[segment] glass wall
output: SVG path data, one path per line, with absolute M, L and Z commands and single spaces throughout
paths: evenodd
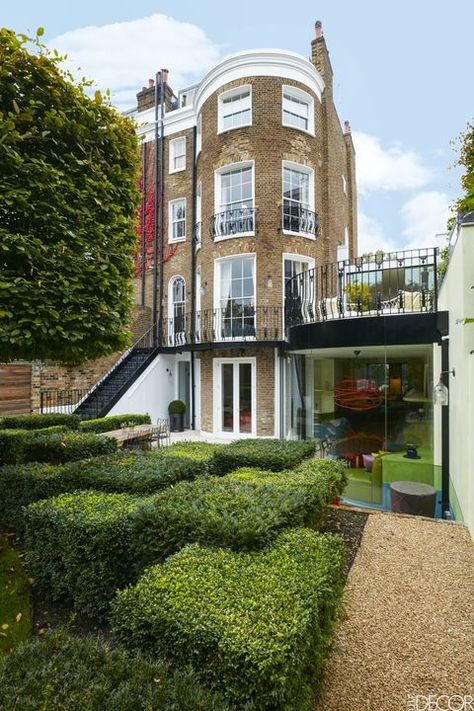
M 319 456 L 342 460 L 347 467 L 349 482 L 345 495 L 348 500 L 390 509 L 390 484 L 396 481 L 411 481 L 429 484 L 440 490 L 440 476 L 433 463 L 432 347 L 415 345 L 348 349 L 324 349 L 291 354 L 287 360 L 286 377 L 286 429 L 288 438 L 316 438 Z

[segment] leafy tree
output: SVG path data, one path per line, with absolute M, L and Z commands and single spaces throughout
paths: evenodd
M 474 210 L 474 123 L 470 122 L 467 126 L 464 132 L 462 132 L 458 138 L 459 146 L 459 156 L 456 164 L 460 166 L 465 170 L 461 179 L 461 184 L 464 191 L 464 196 L 457 201 L 455 206 L 458 213 Z
M 91 82 L 77 81 L 62 68 L 62 57 L 46 49 L 39 39 L 43 32 L 40 28 L 34 41 L 7 29 L 0 29 L 0 362 L 15 359 L 49 359 L 72 364 L 122 349 L 129 341 L 128 325 L 132 300 L 133 254 L 136 247 L 135 225 L 138 199 L 138 148 L 133 124 L 121 116 L 98 91 L 92 99 L 85 93 Z

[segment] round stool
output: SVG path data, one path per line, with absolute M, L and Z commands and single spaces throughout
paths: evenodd
M 406 481 L 397 481 L 390 484 L 391 498 L 391 511 L 393 512 L 434 517 L 437 493 L 435 488 L 430 485 L 421 483 Z

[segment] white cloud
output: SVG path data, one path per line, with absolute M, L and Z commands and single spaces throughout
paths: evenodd
M 359 211 L 358 216 L 358 254 L 361 255 L 370 252 L 374 252 L 380 249 L 384 251 L 393 251 L 397 248 L 390 239 L 386 237 L 382 226 L 379 221 L 364 212 Z M 398 249 L 402 248 L 399 244 Z
M 357 185 L 359 192 L 364 193 L 383 190 L 390 191 L 409 189 L 416 189 L 424 186 L 431 180 L 432 175 L 429 169 L 423 165 L 421 157 L 416 151 L 402 148 L 398 143 L 388 147 L 383 147 L 379 138 L 362 132 L 353 132 L 353 138 L 356 151 Z
M 436 234 L 446 232 L 446 225 L 450 212 L 450 201 L 446 193 L 434 191 L 425 191 L 417 194 L 403 205 L 401 209 L 401 215 L 404 226 L 403 234 L 408 240 L 408 248 L 415 248 L 427 246 L 434 246 L 440 241 L 435 238 Z
M 74 74 L 93 79 L 101 90 L 109 88 L 112 92 L 113 103 L 122 109 L 132 107 L 137 92 L 162 66 L 170 71 L 169 82 L 174 91 L 200 79 L 205 72 L 220 59 L 221 47 L 210 40 L 202 29 L 191 23 L 179 21 L 162 14 L 153 15 L 128 22 L 122 22 L 99 26 L 90 26 L 67 32 L 52 39 L 48 45 L 69 56 L 69 67 Z

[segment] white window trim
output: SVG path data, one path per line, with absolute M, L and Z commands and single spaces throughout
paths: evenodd
M 201 151 L 202 145 L 202 115 L 201 113 L 197 115 L 196 126 L 196 157 L 198 156 Z
M 343 173 L 342 176 L 342 190 L 344 195 L 347 196 L 347 180 L 345 175 Z
M 258 316 L 257 309 L 257 254 L 254 252 L 249 252 L 245 253 L 241 253 L 228 255 L 214 259 L 214 285 L 213 292 L 214 310 L 217 315 L 219 313 L 221 296 L 220 291 L 221 280 L 220 277 L 220 265 L 225 262 L 241 258 L 252 257 L 254 261 L 254 298 L 255 320 L 255 328 L 258 329 L 258 324 L 257 320 Z M 235 341 L 238 342 L 238 338 L 229 337 L 219 342 Z M 256 337 L 253 339 L 247 336 L 246 341 L 256 340 Z M 220 324 L 217 324 L 216 333 L 220 332 L 219 331 Z
M 282 125 L 295 130 L 301 131 L 314 137 L 315 135 L 315 122 L 314 99 L 310 94 L 297 87 L 286 85 L 282 85 Z M 284 117 L 284 95 L 285 93 L 289 94 L 300 100 L 304 101 L 308 103 L 308 129 L 301 128 L 285 122 Z
M 221 175 L 236 168 L 243 168 L 250 167 L 252 170 L 252 195 L 253 209 L 256 210 L 255 199 L 255 160 L 250 160 L 248 161 L 242 161 L 225 165 L 215 170 L 214 177 L 214 214 L 222 213 L 221 192 Z M 231 235 L 226 235 L 215 237 L 213 242 L 218 242 L 243 237 L 255 236 L 255 230 Z
M 307 173 L 309 176 L 309 210 L 315 213 L 315 173 L 313 167 L 284 160 L 282 161 L 281 184 L 281 202 L 282 208 L 284 201 L 284 169 L 288 168 Z M 316 235 L 308 233 L 291 231 L 291 230 L 282 229 L 283 234 L 297 236 L 312 240 L 316 240 Z
M 244 84 L 219 94 L 217 98 L 218 104 L 218 118 L 217 133 L 218 135 L 230 131 L 243 128 L 246 128 L 253 125 L 253 108 L 252 89 L 252 85 L 248 84 Z M 224 128 L 223 123 L 223 101 L 231 96 L 236 95 L 248 89 L 250 93 L 250 122 L 245 124 L 228 128 Z
M 182 279 L 184 286 L 184 314 L 185 322 L 186 324 L 187 308 L 187 302 L 186 279 L 180 274 L 175 274 L 168 280 L 168 337 L 169 345 L 175 346 L 180 344 L 176 344 L 176 335 L 174 324 L 174 311 L 173 288 L 174 282 L 178 279 Z M 177 332 L 183 334 L 182 339 L 184 345 L 184 340 L 185 332 Z
M 241 358 L 213 358 L 213 389 L 214 393 L 213 404 L 213 432 L 223 438 L 234 440 L 238 437 L 242 439 L 255 437 L 257 429 L 257 401 L 256 370 L 257 366 L 255 357 Z M 222 412 L 222 377 L 221 364 L 239 364 L 241 363 L 250 363 L 252 367 L 252 400 L 251 404 L 252 420 L 252 429 L 250 433 L 230 432 L 224 432 L 221 430 Z M 234 381 L 234 392 L 235 390 L 235 379 Z M 235 377 L 235 368 L 234 370 L 234 379 Z
M 168 204 L 168 243 L 178 243 L 186 241 L 187 225 L 187 210 L 186 197 L 172 199 Z M 184 237 L 177 238 L 173 238 L 172 206 L 179 202 L 184 202 L 185 215 L 184 222 L 185 223 L 184 230 Z
M 303 262 L 308 265 L 308 270 L 315 269 L 315 258 L 295 253 L 282 253 L 282 297 L 281 301 L 283 305 L 282 314 L 282 323 L 283 333 L 286 326 L 285 321 L 285 298 L 286 294 L 285 273 L 285 261 L 288 260 Z
M 169 174 L 181 172 L 186 170 L 186 162 L 187 140 L 187 136 L 180 136 L 170 140 L 169 143 Z M 183 140 L 185 144 L 184 155 L 184 167 L 180 168 L 173 168 L 174 158 L 174 152 L 173 147 L 177 142 Z

